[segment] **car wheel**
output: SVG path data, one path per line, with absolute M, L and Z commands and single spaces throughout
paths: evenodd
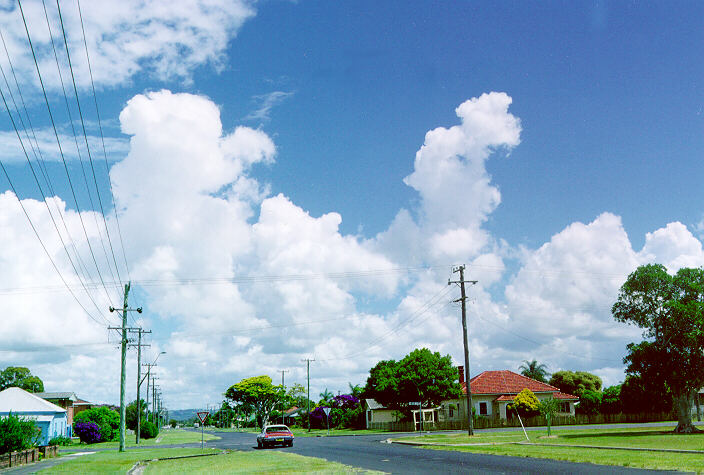
M 263 445 L 262 443 L 263 442 L 258 440 L 257 443 L 259 449 L 261 449 Z
M 292 447 L 293 445 L 293 441 L 289 441 L 288 444 L 289 447 Z

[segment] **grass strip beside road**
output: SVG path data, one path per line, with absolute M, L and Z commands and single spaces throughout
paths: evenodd
M 254 452 L 232 452 L 221 456 L 150 462 L 144 472 L 150 474 L 171 473 L 302 473 L 383 473 L 381 472 L 374 472 L 317 458 L 301 456 L 296 454 L 270 451 L 258 451 Z
M 124 452 L 112 451 L 103 451 L 85 455 L 75 456 L 63 463 L 38 472 L 43 474 L 64 473 L 125 473 L 139 461 L 159 458 L 220 452 L 215 449 L 206 449 L 202 451 L 198 448 L 189 449 L 181 448 L 152 448 L 150 449 L 131 449 Z
M 181 429 L 163 429 L 156 438 L 140 440 L 140 446 L 168 445 L 192 443 L 201 443 L 201 432 L 188 431 Z M 119 441 L 112 441 L 110 442 L 103 442 L 89 445 L 76 442 L 69 446 L 59 448 L 61 453 L 71 453 L 74 449 L 87 450 L 119 448 Z M 137 447 L 134 434 L 126 436 L 125 447 Z M 219 439 L 219 437 L 204 432 L 203 439 L 206 441 Z
M 663 427 L 648 427 L 633 429 L 605 429 L 553 430 L 553 437 L 548 438 L 545 431 L 529 431 L 530 441 L 541 445 L 521 445 L 516 442 L 526 441 L 522 433 L 513 432 L 482 432 L 470 437 L 466 434 L 435 434 L 422 437 L 406 437 L 398 440 L 435 444 L 427 447 L 431 449 L 461 451 L 499 455 L 531 457 L 609 465 L 655 469 L 704 471 L 704 454 L 691 454 L 610 449 L 606 450 L 578 447 L 582 445 L 613 448 L 695 450 L 704 451 L 704 434 L 676 434 Z M 562 445 L 573 445 L 576 447 L 566 447 Z

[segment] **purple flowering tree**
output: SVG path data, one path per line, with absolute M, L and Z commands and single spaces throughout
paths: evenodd
M 81 442 L 86 442 L 84 443 L 91 444 L 96 443 L 101 441 L 101 434 L 100 429 L 98 425 L 92 422 L 76 422 L 74 425 L 74 433 L 80 438 Z

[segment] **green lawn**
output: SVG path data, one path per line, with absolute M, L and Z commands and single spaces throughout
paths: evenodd
M 312 457 L 306 457 L 289 453 L 265 451 L 258 451 L 254 452 L 233 452 L 223 455 L 208 457 L 150 462 L 145 471 L 149 474 L 172 473 L 249 473 L 255 472 L 282 473 L 377 473 Z
M 197 432 L 180 429 L 170 429 L 162 429 L 158 436 L 153 439 L 140 439 L 140 446 L 166 445 L 175 444 L 196 443 L 201 442 L 201 435 L 200 431 Z M 70 452 L 74 449 L 119 448 L 119 441 L 112 441 L 110 442 L 103 442 L 89 445 L 76 442 L 70 446 L 60 448 L 61 452 Z M 125 442 L 126 447 L 137 447 L 134 434 L 127 434 Z M 204 441 L 218 439 L 220 438 L 212 434 L 204 433 Z
M 704 454 L 689 454 L 609 449 L 605 450 L 575 447 L 559 447 L 554 445 L 586 445 L 604 447 L 619 447 L 653 449 L 675 449 L 704 451 L 704 433 L 686 435 L 673 433 L 669 427 L 648 427 L 633 429 L 598 429 L 552 430 L 552 438 L 547 438 L 547 431 L 528 431 L 529 441 L 540 445 L 522 445 L 515 442 L 526 441 L 522 431 L 479 433 L 471 437 L 465 434 L 434 434 L 418 438 L 412 437 L 397 439 L 427 442 L 437 444 L 449 444 L 429 447 L 434 449 L 466 451 L 500 455 L 546 458 L 578 462 L 658 469 L 704 471 Z
M 218 451 L 214 449 L 206 449 L 202 452 L 200 448 L 196 449 L 170 448 L 168 449 L 131 449 L 124 452 L 112 451 L 103 451 L 85 455 L 78 456 L 53 467 L 41 471 L 38 473 L 119 473 L 124 474 L 137 462 L 141 460 L 150 460 L 156 458 L 205 453 Z

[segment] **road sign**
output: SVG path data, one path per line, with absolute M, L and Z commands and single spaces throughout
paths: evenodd
M 331 408 L 327 407 L 323 407 L 323 410 L 327 417 L 328 415 L 329 417 L 329 415 Z
M 197 412 L 197 415 L 202 424 L 205 422 L 206 418 L 209 414 L 209 412 Z

